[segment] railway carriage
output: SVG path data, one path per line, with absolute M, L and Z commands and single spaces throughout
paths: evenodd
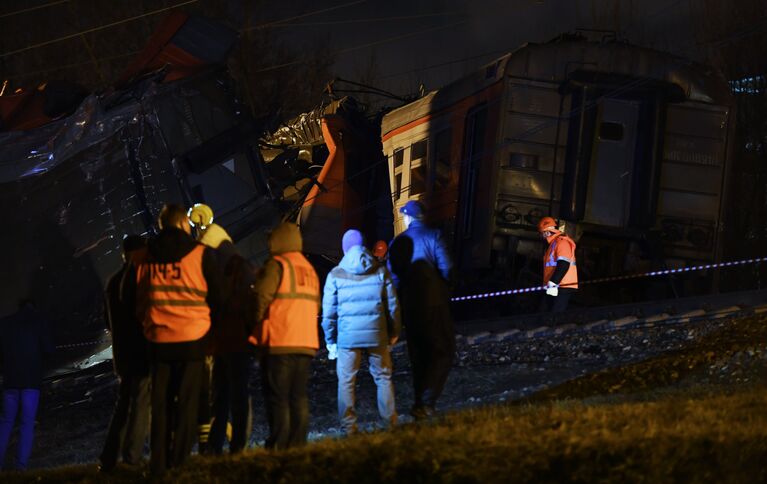
M 460 269 L 515 285 L 535 283 L 543 248 L 535 230 L 537 220 L 548 213 L 559 219 L 566 231 L 578 241 L 578 261 L 582 279 L 718 260 L 722 257 L 722 231 L 730 142 L 734 123 L 733 100 L 726 80 L 712 69 L 672 55 L 616 41 L 591 41 L 579 35 L 566 35 L 545 44 L 528 44 L 486 65 L 470 75 L 385 115 L 382 125 L 383 148 L 388 161 L 396 234 L 404 229 L 398 209 L 409 200 L 420 200 L 426 204 L 429 218 L 444 229 Z

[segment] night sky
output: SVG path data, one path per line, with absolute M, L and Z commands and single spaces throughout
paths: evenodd
M 700 9 L 707 0 L 686 1 L 676 0 L 478 0 L 324 0 L 320 1 L 236 0 L 206 0 L 182 5 L 182 10 L 217 16 L 232 27 L 241 28 L 247 24 L 260 26 L 273 44 L 283 44 L 299 51 L 312 49 L 319 44 L 326 46 L 335 59 L 334 71 L 342 77 L 370 81 L 403 95 L 416 92 L 421 82 L 428 90 L 436 88 L 527 42 L 544 42 L 561 33 L 579 28 L 617 30 L 623 39 L 701 60 L 705 56 L 698 48 L 690 17 L 691 9 Z M 130 53 L 141 48 L 165 12 L 21 53 L 0 57 L 0 76 L 11 79 L 15 86 L 36 84 L 52 77 L 74 80 L 90 87 L 107 85 L 111 76 L 130 61 Z M 50 0 L 25 1 L 5 0 L 0 8 L 0 50 L 8 52 L 182 3 L 186 0 L 149 0 L 142 2 L 104 2 L 85 0 L 54 2 Z M 41 5 L 51 6 L 28 12 L 13 13 Z M 94 59 L 100 64 L 97 71 L 90 62 Z
M 690 2 L 652 0 L 648 1 L 578 0 L 479 0 L 471 2 L 456 0 L 392 0 L 385 2 L 368 2 L 313 19 L 317 21 L 332 18 L 357 19 L 390 16 L 443 15 L 339 26 L 331 33 L 333 44 L 341 48 L 394 37 L 411 35 L 403 39 L 340 55 L 337 61 L 337 69 L 342 76 L 359 77 L 370 64 L 371 53 L 376 57 L 375 67 L 382 86 L 395 90 L 408 92 L 417 89 L 419 82 L 425 82 L 427 89 L 433 89 L 527 42 L 545 42 L 564 32 L 573 31 L 577 28 L 616 30 L 629 41 L 689 56 L 697 52 L 689 17 Z M 322 35 L 327 26 L 306 27 L 307 34 Z

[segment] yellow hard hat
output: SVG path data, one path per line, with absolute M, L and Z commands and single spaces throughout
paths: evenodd
M 214 248 L 218 248 L 224 241 L 232 242 L 231 238 L 224 228 L 214 223 L 212 223 L 207 227 L 199 238 L 199 242 L 207 246 Z
M 214 216 L 211 208 L 205 204 L 197 203 L 188 209 L 188 217 L 192 226 L 204 229 L 212 224 Z

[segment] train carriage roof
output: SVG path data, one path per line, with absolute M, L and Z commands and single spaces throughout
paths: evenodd
M 580 36 L 565 35 L 546 43 L 528 43 L 482 67 L 469 75 L 430 93 L 418 100 L 390 112 L 383 118 L 382 131 L 383 136 L 429 114 L 435 114 L 456 102 L 480 91 L 508 76 L 536 81 L 557 83 L 564 87 L 566 83 L 612 81 L 620 80 L 631 82 L 632 89 L 650 85 L 661 85 L 673 87 L 680 101 L 687 100 L 719 105 L 732 105 L 732 96 L 726 79 L 713 68 L 667 53 L 618 41 L 602 42 L 589 41 Z

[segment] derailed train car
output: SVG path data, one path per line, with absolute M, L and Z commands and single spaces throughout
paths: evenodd
M 730 141 L 734 124 L 733 101 L 726 80 L 711 69 L 668 54 L 615 41 L 592 42 L 579 35 L 565 35 L 545 44 L 527 44 L 464 78 L 389 113 L 383 120 L 382 139 L 388 162 L 395 217 L 400 217 L 397 209 L 409 200 L 425 201 L 430 218 L 445 229 L 461 269 L 513 286 L 536 284 L 543 248 L 534 228 L 542 215 L 552 214 L 578 242 L 578 264 L 582 279 L 720 260 Z M 395 220 L 395 232 L 403 230 L 400 219 Z M 704 284 L 711 284 L 711 275 L 704 276 Z
M 222 66 L 236 33 L 203 19 L 174 13 L 164 23 L 115 89 L 85 97 L 71 115 L 54 119 L 35 109 L 36 104 L 5 97 L 0 102 L 12 106 L 14 115 L 5 117 L 5 131 L 0 133 L 0 205 L 3 209 L 4 232 L 0 243 L 4 256 L 0 318 L 14 311 L 18 299 L 31 296 L 52 319 L 56 342 L 60 347 L 58 365 L 70 364 L 109 346 L 100 309 L 104 282 L 121 266 L 121 239 L 126 234 L 152 234 L 156 229 L 156 218 L 163 204 L 205 202 L 215 209 L 216 219 L 238 241 L 245 256 L 265 248 L 264 230 L 279 221 L 280 214 L 269 192 L 258 149 L 258 134 L 238 102 L 232 81 Z
M 284 124 L 272 134 L 264 138 L 262 151 L 273 189 L 282 194 L 283 200 L 295 202 L 294 209 L 285 210 L 284 218 L 295 221 L 300 225 L 304 241 L 304 250 L 315 264 L 319 264 L 321 274 L 328 262 L 334 262 L 342 257 L 340 239 L 346 229 L 355 228 L 361 230 L 371 244 L 379 239 L 390 240 L 392 236 L 392 224 L 391 201 L 388 195 L 388 175 L 381 147 L 379 114 L 369 116 L 365 107 L 350 96 L 335 98 L 313 110 L 302 114 Z

